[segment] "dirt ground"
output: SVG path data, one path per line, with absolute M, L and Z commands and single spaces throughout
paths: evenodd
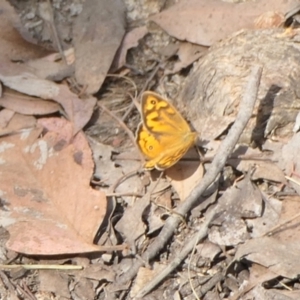
M 298 83 L 300 78 L 299 15 L 299 1 L 273 1 L 271 10 L 268 0 L 253 1 L 135 0 L 54 0 L 4 1 L 0 6 L 0 58 L 1 97 L 0 102 L 0 238 L 0 299 L 188 299 L 300 299 L 298 257 L 300 247 L 299 232 L 299 128 L 300 94 Z

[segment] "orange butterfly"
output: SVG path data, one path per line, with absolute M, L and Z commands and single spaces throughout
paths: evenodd
M 153 92 L 147 91 L 142 94 L 141 109 L 142 122 L 137 129 L 136 137 L 137 145 L 146 158 L 146 162 L 143 168 L 150 170 L 155 168 L 158 170 L 164 170 L 172 166 L 182 158 L 182 157 L 196 141 L 197 137 L 197 133 L 192 131 L 191 130 L 188 124 L 182 116 L 170 102 Z

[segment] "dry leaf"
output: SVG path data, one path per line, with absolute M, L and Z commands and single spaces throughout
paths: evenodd
M 146 194 L 145 196 L 137 200 L 131 207 L 127 207 L 122 217 L 115 226 L 115 229 L 122 234 L 128 244 L 132 244 L 139 238 L 144 235 L 146 230 L 146 226 L 142 220 L 142 216 L 146 208 L 150 203 L 150 195 Z
M 13 116 L 9 121 L 9 122 L 6 126 L 6 127 L 0 129 L 0 136 L 2 136 L 13 133 L 16 133 L 24 129 L 25 130 L 31 129 L 35 127 L 36 123 L 36 119 L 32 116 L 23 115 L 16 113 L 15 112 Z
M 116 69 L 116 70 L 120 68 L 126 64 L 126 57 L 128 50 L 134 47 L 137 47 L 138 45 L 139 40 L 143 38 L 148 32 L 148 30 L 146 26 L 141 26 L 143 27 L 137 27 L 126 33 L 123 40 L 119 50 L 119 52 L 115 59 L 116 60 L 113 64 L 113 65 L 112 69 Z
M 177 54 L 179 61 L 175 62 L 175 63 L 172 70 L 166 70 L 165 72 L 166 76 L 168 74 L 174 74 L 187 67 L 204 55 L 206 52 L 207 48 L 202 46 L 193 44 L 187 42 L 184 42 L 180 43 L 179 48 L 176 54 Z
M 259 279 L 261 280 L 255 280 L 257 281 L 257 285 L 248 293 L 243 297 L 238 298 L 238 300 L 260 299 L 269 300 L 299 300 L 300 298 L 300 291 L 296 290 L 287 289 L 287 290 L 278 289 L 274 288 L 275 289 L 264 288 L 263 283 L 267 281 L 267 279 L 271 279 L 272 272 L 270 272 L 264 271 L 267 273 L 263 274 Z M 274 273 L 273 276 L 274 278 Z M 261 283 L 263 284 L 258 284 Z
M 264 207 L 263 214 L 261 217 L 253 219 L 246 219 L 245 221 L 249 229 L 250 227 L 251 229 L 251 236 L 252 238 L 262 236 L 264 235 L 277 225 L 280 218 L 281 213 L 282 209 L 282 201 L 279 200 L 269 196 L 262 192 L 261 192 L 263 196 L 264 200 Z
M 62 84 L 57 84 L 47 80 L 39 78 L 29 72 L 26 66 L 22 65 L 19 65 L 4 61 L 0 61 L 0 79 L 4 85 L 22 93 L 44 99 L 53 100 L 59 103 L 64 109 L 68 117 L 74 124 L 74 135 L 85 126 L 90 119 L 97 99 L 92 97 L 85 99 L 81 99 L 75 94 L 70 91 L 68 87 Z
M 4 92 L 2 98 L 0 98 L 0 104 L 1 106 L 12 110 L 21 114 L 30 115 L 45 115 L 53 113 L 59 111 L 61 107 L 59 104 L 51 101 L 48 101 L 24 95 L 11 91 L 8 92 Z
M 75 70 L 74 62 L 75 58 L 74 54 L 74 50 L 75 49 L 71 48 L 63 52 L 67 61 L 67 65 L 58 53 L 51 54 L 47 56 L 40 58 L 33 59 L 26 62 L 25 64 L 31 71 L 31 73 L 35 74 L 37 77 L 54 81 L 61 81 L 66 78 L 72 76 Z
M 1 138 L 0 146 L 1 164 L 0 183 L 1 197 L 4 207 L 0 212 L 2 226 L 7 227 L 10 233 L 10 238 L 7 244 L 8 248 L 17 252 L 32 254 L 46 255 L 89 252 L 102 250 L 100 246 L 93 245 L 93 240 L 106 212 L 106 197 L 102 192 L 94 190 L 90 187 L 90 181 L 93 171 L 93 162 L 91 156 L 91 151 L 83 134 L 79 133 L 73 138 L 73 131 L 72 124 L 62 119 L 50 118 L 38 120 L 40 124 L 48 131 L 42 138 L 37 138 L 41 130 L 36 129 L 26 133 Z
M 86 278 L 82 277 L 84 278 L 78 278 L 78 280 L 75 279 L 73 283 L 74 284 L 74 288 L 73 293 L 74 291 L 75 297 L 73 298 L 82 299 L 95 299 L 96 294 L 94 293 L 96 292 L 94 287 L 91 281 Z
M 87 92 L 91 94 L 97 92 L 100 88 L 113 61 L 115 55 L 122 41 L 125 31 L 125 8 L 122 0 L 88 0 L 84 2 L 82 13 L 76 19 L 73 31 L 75 35 L 73 36 L 76 60 L 75 63 L 75 75 L 78 82 L 87 88 Z
M 262 283 L 266 281 L 274 278 L 274 273 L 263 266 L 254 263 L 249 267 L 250 271 L 250 276 L 247 281 L 246 279 L 242 282 L 241 286 L 242 288 L 234 292 L 231 298 L 230 296 L 230 300 L 246 300 L 253 298 L 253 296 L 251 297 L 250 295 L 255 295 L 254 300 L 257 296 L 258 298 L 256 299 L 268 299 L 265 296 L 266 289 L 265 289 L 261 287 L 257 292 L 256 288 L 261 286 Z M 241 295 L 244 295 L 246 292 L 246 296 L 245 298 Z M 256 290 L 254 294 L 253 294 L 254 290 Z
M 242 259 L 259 264 L 268 268 L 274 273 L 274 277 L 279 276 L 283 276 L 289 278 L 296 278 L 300 272 L 300 264 L 298 259 L 300 248 L 300 244 L 298 240 L 287 242 L 289 243 L 283 243 L 275 237 L 262 237 L 260 238 L 252 239 L 248 240 L 243 244 L 238 247 L 235 257 L 235 260 L 240 260 Z
M 265 162 L 261 161 L 261 162 L 256 161 L 255 163 L 255 167 L 254 171 L 252 175 L 252 180 L 254 180 L 263 179 L 280 183 L 285 184 L 287 182 L 284 174 L 282 170 L 275 164 L 271 162 Z
M 255 18 L 268 11 L 274 11 L 285 14 L 299 2 L 296 0 L 280 0 L 272 1 L 271 8 L 269 0 L 263 0 L 254 2 L 250 1 L 239 3 L 228 3 L 224 1 L 216 0 L 183 0 L 149 19 L 155 22 L 171 35 L 180 40 L 186 40 L 190 42 L 206 46 L 209 46 L 218 41 L 224 38 L 230 34 L 241 29 L 254 28 L 254 24 Z
M 135 193 L 139 193 L 143 190 L 144 186 L 141 179 L 137 174 L 134 176 L 124 176 L 124 174 L 131 174 L 134 170 L 138 170 L 140 165 L 139 161 L 124 160 L 120 160 L 116 163 L 112 158 L 114 153 L 116 152 L 113 147 L 97 142 L 90 137 L 90 146 L 91 146 L 96 167 L 95 168 L 94 177 L 101 181 L 102 185 L 107 186 L 106 190 L 103 186 L 101 190 L 105 190 L 109 193 L 113 192 L 120 195 L 127 204 L 132 205 L 132 201 L 134 201 L 134 197 L 130 196 L 122 196 L 122 194 Z M 110 186 L 116 186 L 114 191 L 111 191 Z M 122 178 L 125 180 L 121 180 L 117 185 L 115 184 Z M 136 152 L 133 158 L 136 158 Z
M 117 168 L 115 164 L 112 160 L 112 156 L 114 149 L 112 146 L 103 144 L 98 142 L 91 138 L 89 138 L 89 143 L 92 150 L 93 154 L 95 165 L 94 177 L 101 181 L 104 185 L 109 187 L 115 184 L 118 179 L 122 177 L 124 173 L 123 174 L 122 168 Z
M 300 113 L 299 111 L 296 117 L 295 123 L 293 128 L 293 132 L 295 133 L 299 131 L 300 129 Z
M 213 261 L 220 253 L 222 251 L 220 247 L 216 244 L 210 242 L 207 242 L 199 244 L 196 247 L 197 253 L 201 255 L 202 258 L 207 258 L 211 261 Z
M 147 216 L 147 221 L 148 229 L 147 234 L 149 235 L 159 229 L 163 226 L 165 222 L 163 220 L 163 215 L 170 215 L 172 212 L 172 201 L 171 197 L 172 193 L 170 189 L 169 189 L 161 193 L 160 192 L 158 196 L 156 196 L 154 190 L 152 193 L 153 199 L 152 203 L 150 205 L 150 209 L 148 209 L 149 212 Z M 152 191 L 151 186 L 147 190 Z
M 220 227 L 215 225 L 210 228 L 209 233 L 209 239 L 210 241 L 219 245 L 223 245 L 230 246 L 236 245 L 245 241 L 249 238 L 249 234 L 247 230 L 247 228 L 243 220 L 234 216 L 230 216 L 230 220 L 229 220 Z
M 276 234 L 276 238 L 281 241 L 283 245 L 293 242 L 299 242 L 300 231 L 299 222 L 299 218 L 298 213 L 300 210 L 300 200 L 299 196 L 284 197 L 286 198 L 282 202 L 282 206 L 280 218 L 276 225 L 285 224 L 280 227 L 276 229 L 278 230 L 273 230 L 273 233 Z M 297 216 L 297 218 L 294 217 Z
M 115 280 L 115 275 L 114 270 L 110 267 L 100 264 L 91 264 L 89 263 L 88 265 L 84 267 L 84 269 L 79 272 L 78 271 L 74 272 L 73 273 L 74 276 L 78 276 L 78 278 L 83 277 L 94 280 L 98 281 L 102 281 L 104 280 L 110 282 L 114 282 Z
M 172 185 L 178 194 L 181 201 L 184 201 L 190 193 L 197 185 L 201 181 L 204 172 L 203 165 L 196 162 L 191 162 L 181 161 L 175 165 L 171 168 L 165 171 L 166 176 L 170 179 Z
M 45 291 L 53 293 L 62 297 L 67 298 L 67 299 L 71 297 L 69 289 L 68 275 L 61 272 L 60 273 L 56 271 L 52 270 L 40 270 L 39 273 L 39 290 L 44 292 Z
M 165 267 L 164 265 L 156 263 L 154 263 L 152 269 L 142 268 L 140 268 L 136 278 L 133 286 L 130 293 L 133 298 L 143 287 L 157 276 Z
M 2 109 L 0 112 L 0 130 L 1 130 L 6 127 L 14 115 L 16 113 L 12 110 L 8 109 Z M 1 102 L 1 97 L 0 100 Z
M 212 224 L 214 224 L 209 231 L 209 239 L 210 241 L 219 245 L 235 245 L 245 241 L 249 238 L 249 234 L 244 218 L 252 218 L 261 216 L 262 212 L 262 197 L 260 192 L 256 186 L 254 186 L 250 180 L 250 174 L 241 181 L 237 183 L 237 185 L 227 189 L 219 200 L 219 208 L 220 216 L 214 220 Z

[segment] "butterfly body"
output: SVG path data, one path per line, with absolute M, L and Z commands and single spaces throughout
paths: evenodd
M 188 150 L 195 142 L 197 138 L 197 133 L 192 131 L 191 130 L 188 124 L 174 106 L 166 100 L 155 93 L 151 92 L 144 92 L 141 103 L 141 108 L 142 122 L 139 126 L 137 132 L 137 143 L 140 150 L 145 156 L 147 160 L 144 166 L 145 169 L 151 169 L 155 168 L 159 170 L 163 170 L 168 168 L 175 164 Z

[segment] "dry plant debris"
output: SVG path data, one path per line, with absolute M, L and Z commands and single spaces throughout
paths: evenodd
M 192 43 L 206 46 L 210 46 L 216 42 L 226 37 L 232 33 L 241 29 L 253 29 L 255 26 L 255 19 L 266 12 L 271 11 L 284 15 L 298 4 L 298 1 L 294 0 L 285 1 L 281 0 L 272 1 L 272 8 L 268 0 L 262 0 L 257 2 L 247 1 L 243 3 L 228 3 L 231 1 L 224 1 L 214 0 L 210 1 L 200 0 L 183 0 L 167 9 L 151 17 L 151 19 L 155 22 L 171 35 L 180 40 L 186 40 Z
M 0 299 L 220 299 L 299 299 L 299 220 L 300 166 L 298 162 L 299 144 L 299 60 L 300 56 L 298 20 L 299 0 L 273 1 L 271 11 L 267 0 L 230 3 L 218 0 L 208 1 L 182 0 L 172 6 L 172 1 L 95 0 L 79 1 L 70 0 L 31 1 L 1 1 L 0 9 L 0 114 Z M 133 133 L 138 125 L 139 115 L 133 104 L 139 107 L 135 94 L 146 90 L 153 90 L 175 101 L 175 105 L 200 135 L 199 154 L 192 148 L 184 159 L 163 173 L 142 171 L 140 157 L 134 145 Z

